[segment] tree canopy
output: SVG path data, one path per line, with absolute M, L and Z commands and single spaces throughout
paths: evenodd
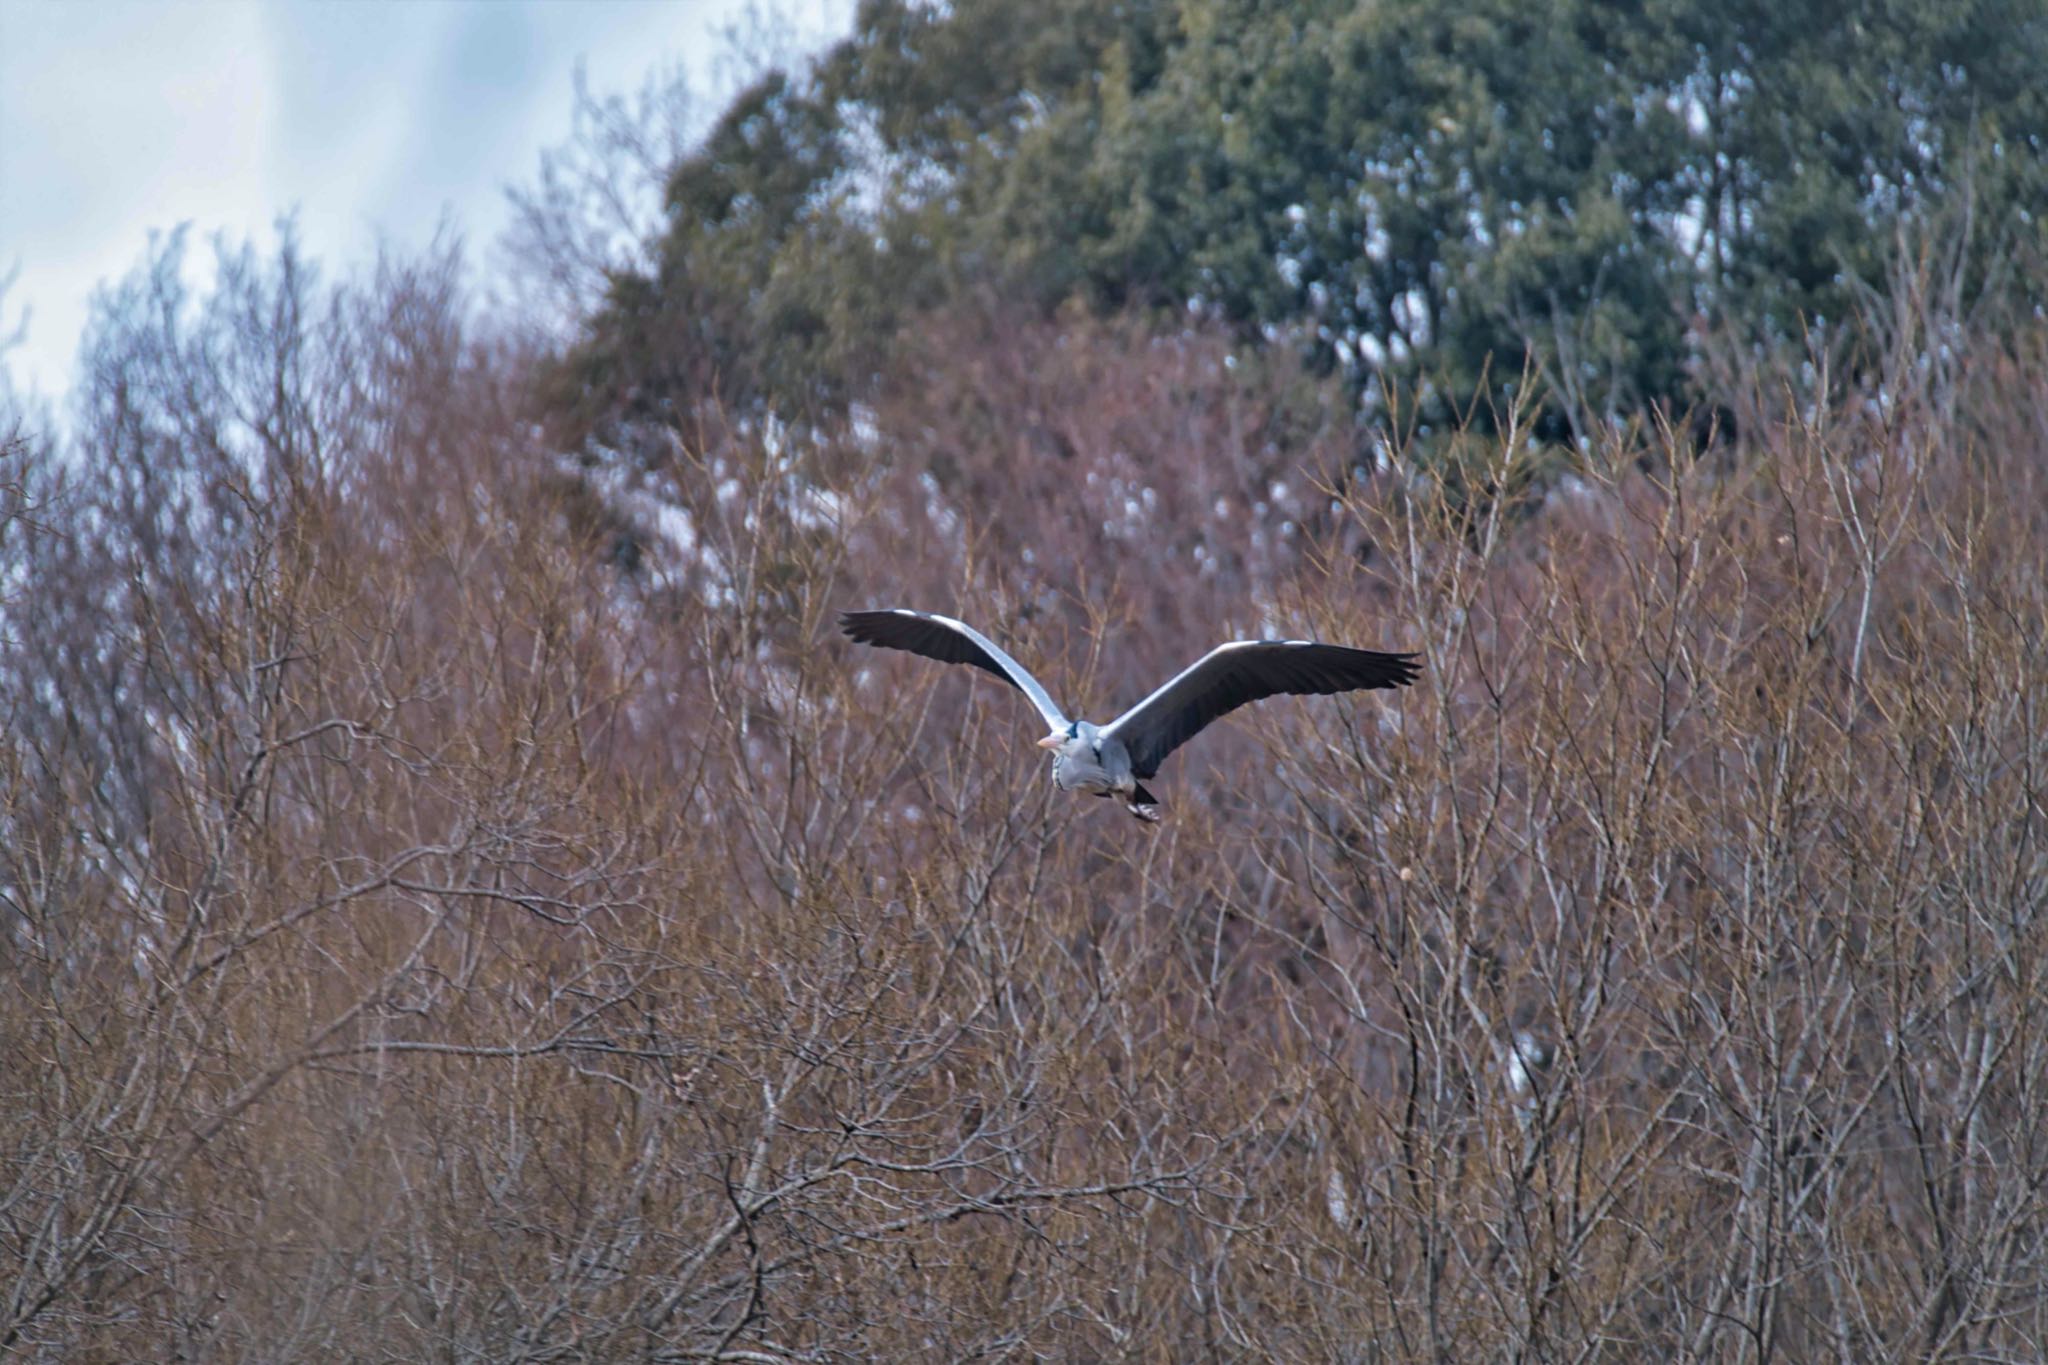
M 1690 400 L 1690 339 L 1710 325 L 1763 345 L 1842 325 L 1900 228 L 1947 215 L 1983 261 L 2042 243 L 2048 11 L 2036 0 L 1883 4 L 1451 0 L 1125 0 L 961 0 L 949 6 L 866 0 L 850 35 L 802 71 L 773 71 L 737 97 L 668 183 L 669 224 L 652 273 L 618 279 L 571 370 L 584 395 L 707 393 L 796 415 L 857 398 L 886 367 L 906 322 L 928 309 L 991 293 L 1050 311 L 1069 301 L 1217 318 L 1248 343 L 1290 342 L 1347 379 L 1368 410 L 1388 388 L 1420 403 L 1424 422 L 1531 365 L 1547 384 L 1549 433 Z
M 945 12 L 874 3 L 845 47 L 754 87 L 675 174 L 661 249 L 621 251 L 656 140 L 604 121 L 523 206 L 526 255 L 550 310 L 538 319 L 485 307 L 454 241 L 325 284 L 284 223 L 275 255 L 223 241 L 203 270 L 174 231 L 94 302 L 68 431 L 0 384 L 0 1344 L 6 1359 L 940 1360 L 2048 1360 L 2048 474 L 2048 260 L 1990 266 L 2036 234 L 2026 15 L 1830 16 L 1549 11 L 962 4 Z M 845 641 L 839 611 L 894 603 L 944 610 L 998 634 L 1068 705 L 1107 715 L 1215 641 L 1258 633 L 1419 652 L 1416 687 L 1263 706 L 1218 725 L 1167 770 L 1163 827 L 1049 791 L 1031 709 L 992 681 Z M 1548 408 L 1517 392 L 1506 424 L 1408 444 L 1374 382 L 1445 408 L 1506 351 L 1544 365 Z M 1687 429 L 1614 419 L 1713 384 L 1738 420 L 1704 453 Z M 600 294 L 610 302 L 566 361 L 537 339 Z M 590 429 L 549 423 L 542 379 L 578 382 Z M 1888 230 L 1942 249 L 1902 260 Z

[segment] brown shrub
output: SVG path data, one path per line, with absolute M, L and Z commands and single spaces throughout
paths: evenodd
M 1330 1358 L 2034 1356 L 2042 1349 L 2043 814 L 2042 331 L 1976 348 L 1930 398 L 1905 338 L 1884 391 L 1785 413 L 1754 394 L 1738 450 L 1700 457 L 1676 434 L 1614 445 L 1527 515 L 1371 466 L 1307 377 L 1238 369 L 1218 342 L 1115 324 L 958 319 L 847 433 L 640 424 L 581 463 L 554 460 L 518 411 L 520 363 L 465 338 L 449 261 L 322 294 L 285 254 L 240 261 L 202 310 L 159 267 L 112 304 L 75 452 L 33 455 L 29 590 L 7 600 L 0 887 L 10 968 L 0 1000 L 0 1234 L 9 1348 L 32 1357 L 488 1358 Z M 1100 716 L 1223 635 L 1273 627 L 1425 653 L 1423 682 L 1397 697 L 1276 702 L 1207 734 L 1168 769 L 1164 828 L 1046 790 L 1027 709 L 983 678 L 849 646 L 830 625 L 840 607 L 898 602 L 960 609 Z M 1512 487 L 1525 446 L 1509 438 L 1484 478 Z

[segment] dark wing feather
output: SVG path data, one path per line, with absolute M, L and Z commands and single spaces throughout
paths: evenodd
M 1238 707 L 1274 695 L 1325 695 L 1354 690 L 1389 688 L 1411 684 L 1420 672 L 1413 654 L 1386 653 L 1304 641 L 1242 641 L 1223 644 L 1173 678 L 1104 729 L 1126 745 L 1137 777 L 1151 778 L 1167 756 L 1215 720 Z
M 948 663 L 966 663 L 984 670 L 1025 693 L 1052 729 L 1065 729 L 1070 722 L 1032 674 L 987 637 L 953 618 L 904 609 L 841 612 L 839 620 L 844 633 L 857 642 L 905 651 Z

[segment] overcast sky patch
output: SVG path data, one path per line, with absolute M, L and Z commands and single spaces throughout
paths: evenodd
M 4 300 L 0 331 L 32 308 L 26 344 L 0 358 L 19 387 L 55 396 L 67 388 L 88 303 L 96 284 L 120 277 L 139 261 L 151 234 L 188 221 L 201 242 L 220 231 L 270 247 L 277 218 L 294 212 L 303 246 L 332 274 L 373 259 L 379 241 L 417 250 L 445 223 L 475 248 L 493 242 L 509 220 L 505 188 L 534 178 L 541 152 L 569 135 L 576 62 L 584 61 L 593 93 L 631 92 L 657 67 L 681 67 L 696 89 L 717 92 L 722 32 L 750 8 L 739 0 L 0 0 L 0 275 L 19 266 L 20 278 Z M 797 31 L 814 40 L 847 22 L 844 2 L 807 0 L 794 6 Z

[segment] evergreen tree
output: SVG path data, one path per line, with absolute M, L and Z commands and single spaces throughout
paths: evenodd
M 1575 0 L 1287 0 L 960 0 L 949 6 L 867 0 L 850 35 L 801 75 L 773 74 L 740 97 L 670 183 L 671 224 L 654 278 L 621 280 L 575 366 L 586 393 L 706 391 L 796 417 L 858 397 L 887 366 L 898 331 L 923 310 L 988 290 L 1050 310 L 1070 300 L 1225 319 L 1248 344 L 1292 343 L 1350 377 L 1368 412 L 1385 386 L 1419 403 L 1426 424 L 1534 367 L 1550 395 L 1545 434 L 1687 401 L 1688 334 L 1705 319 L 1765 346 L 1847 321 L 1858 282 L 1875 278 L 1897 228 L 1965 205 L 1976 259 L 2042 243 L 2048 11 L 2039 0 L 1908 0 L 1892 4 Z

